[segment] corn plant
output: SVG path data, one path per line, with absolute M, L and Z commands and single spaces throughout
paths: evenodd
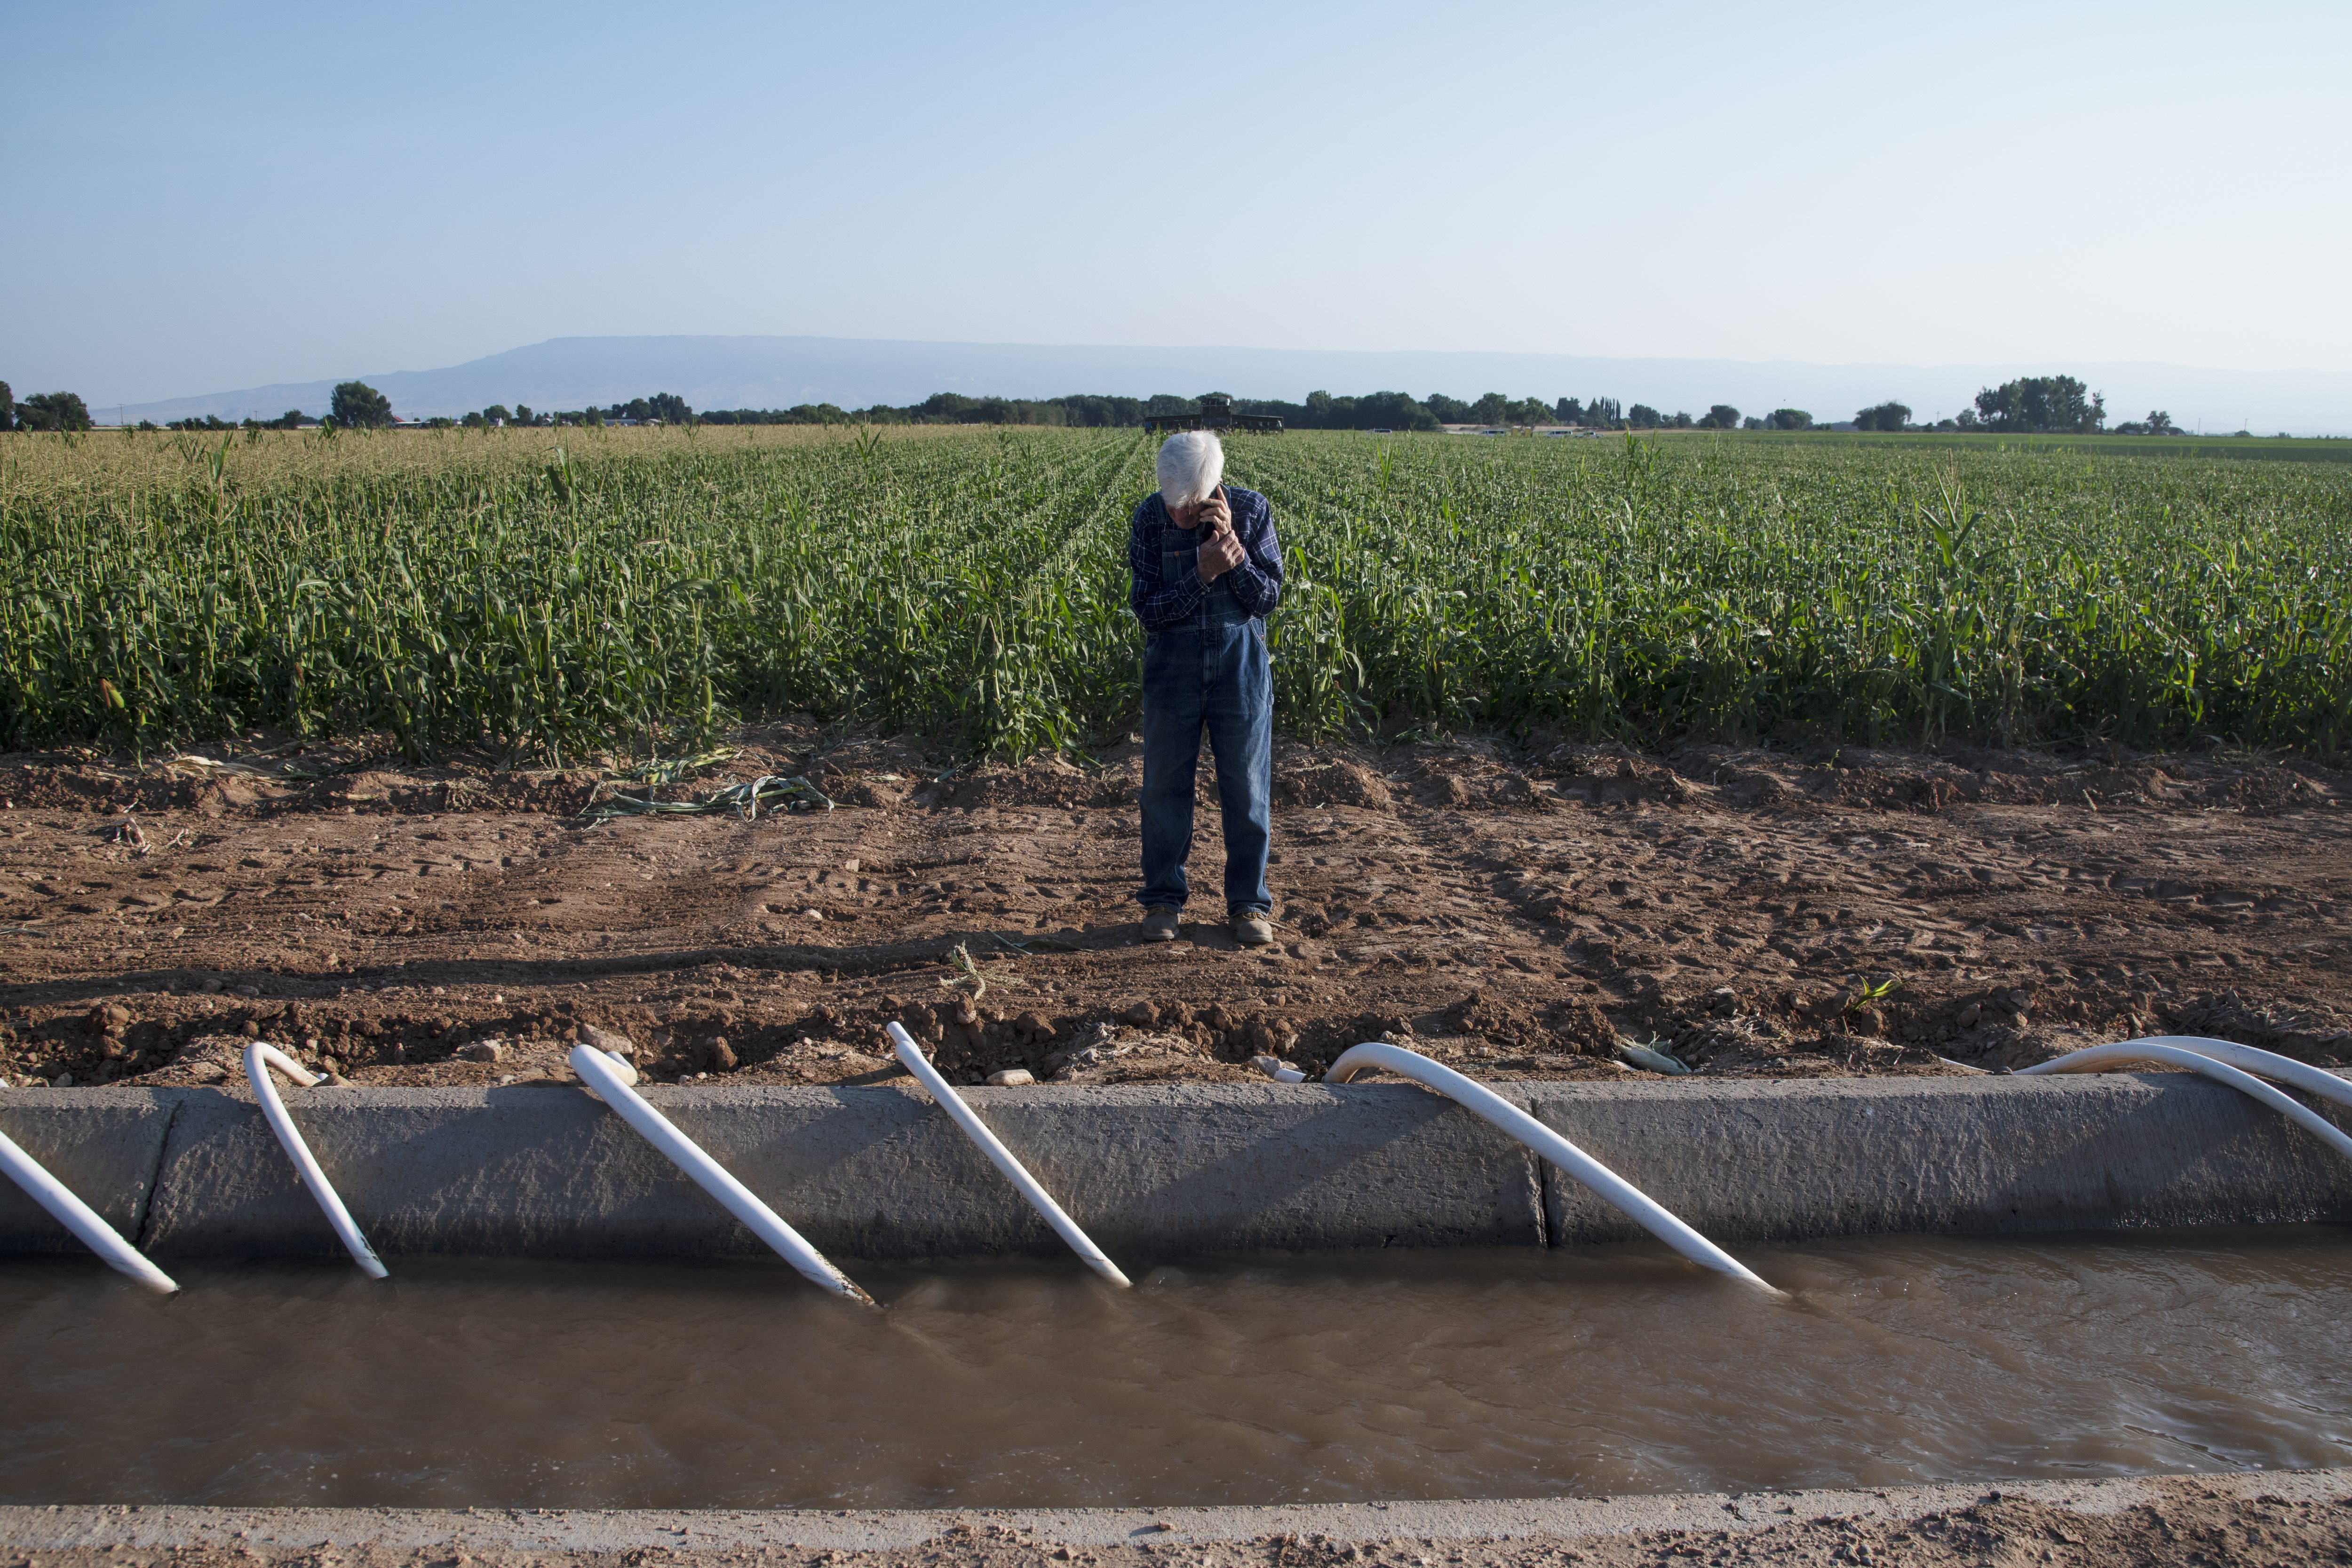
M 150 434 L 77 446 L 34 435 L 0 441 L 0 738 L 16 749 L 92 739 L 147 749 L 269 727 L 303 736 L 383 730 L 419 758 L 470 747 L 555 763 L 609 748 L 705 747 L 741 716 L 782 712 L 916 731 L 980 756 L 1090 748 L 1135 721 L 1141 636 L 1126 609 L 1127 520 L 1151 486 L 1149 443 L 1134 431 L 744 429 L 716 440 L 671 430 L 273 433 L 235 444 Z M 1527 729 L 1633 739 L 1763 736 L 1792 728 L 1867 742 L 2231 740 L 2336 757 L 2352 733 L 2352 465 L 2116 455 L 2062 447 L 1942 448 L 1678 437 L 1612 443 L 1297 434 L 1229 443 L 1230 478 L 1273 499 L 1288 582 L 1272 626 L 1278 723 L 1297 735 Z

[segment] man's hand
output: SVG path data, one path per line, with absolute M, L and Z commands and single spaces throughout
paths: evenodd
M 1195 524 L 1203 541 L 1197 552 L 1197 571 L 1204 584 L 1245 562 L 1247 555 L 1234 531 L 1230 508 L 1222 485 L 1196 508 Z
M 1232 518 L 1229 503 L 1223 487 L 1220 484 L 1194 510 L 1194 525 L 1202 531 L 1202 537 L 1205 540 L 1219 532 L 1231 532 Z
M 1199 577 L 1205 584 L 1244 563 L 1247 553 L 1229 523 L 1222 531 L 1213 533 L 1198 550 L 1197 567 Z

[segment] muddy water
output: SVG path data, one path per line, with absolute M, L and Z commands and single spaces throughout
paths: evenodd
M 573 1266 L 398 1259 L 388 1285 L 331 1266 L 183 1268 L 184 1295 L 159 1300 L 81 1261 L 0 1262 L 0 1501 L 183 1501 L 290 1504 L 850 1507 L 1219 1502 L 1566 1494 L 2347 1464 L 2352 1447 L 2352 1233 L 2324 1226 L 2132 1237 L 1886 1239 L 1743 1252 L 1793 1297 L 1779 1304 L 1642 1249 L 1423 1253 L 1240 1260 L 1154 1271 L 1124 1295 L 1059 1262 L 856 1273 L 888 1308 L 876 1314 L 827 1300 L 781 1268 Z

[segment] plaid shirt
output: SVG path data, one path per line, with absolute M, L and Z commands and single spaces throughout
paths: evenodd
M 1139 506 L 1132 519 L 1129 553 L 1132 580 L 1129 605 L 1147 631 L 1158 631 L 1185 621 L 1198 609 L 1204 595 L 1217 584 L 1228 585 L 1244 610 L 1261 619 L 1278 605 L 1283 574 L 1280 549 L 1267 500 L 1257 492 L 1225 485 L 1234 528 L 1245 551 L 1246 560 L 1212 583 L 1204 584 L 1197 572 L 1200 531 L 1181 529 L 1172 522 L 1160 493 L 1151 494 Z

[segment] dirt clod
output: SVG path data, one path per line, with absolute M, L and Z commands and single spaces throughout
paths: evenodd
M 637 1054 L 637 1047 L 628 1037 L 618 1032 L 599 1027 L 592 1024 L 580 1026 L 577 1030 L 578 1040 L 597 1050 L 633 1060 Z

